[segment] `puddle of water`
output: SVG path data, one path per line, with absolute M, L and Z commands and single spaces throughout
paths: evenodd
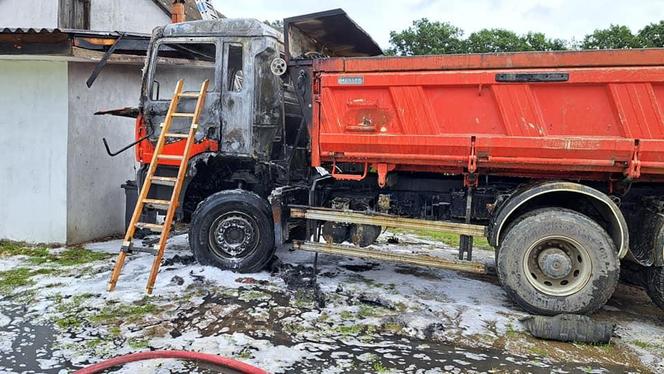
M 33 373 L 58 373 L 62 366 L 52 361 L 52 353 L 51 348 L 56 338 L 56 331 L 51 326 L 37 325 L 31 323 L 31 317 L 25 305 L 20 304 L 9 301 L 3 301 L 0 305 L 0 312 L 10 320 L 7 325 L 0 327 L 0 336 L 4 337 L 7 343 L 6 350 L 0 357 L 0 372 L 6 370 L 10 372 Z M 52 367 L 54 364 L 59 367 Z

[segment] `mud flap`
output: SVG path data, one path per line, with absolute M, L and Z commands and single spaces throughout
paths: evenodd
M 576 342 L 594 344 L 608 344 L 613 334 L 615 328 L 615 324 L 604 322 L 596 321 L 587 316 L 571 314 L 563 314 L 552 317 L 542 316 L 532 316 L 521 319 L 521 322 L 532 335 L 538 338 L 549 340 L 554 340 L 566 342 Z

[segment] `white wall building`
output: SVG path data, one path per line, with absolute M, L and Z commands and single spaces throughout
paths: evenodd
M 127 152 L 111 159 L 105 152 L 101 139 L 105 136 L 114 147 L 124 146 L 134 138 L 134 119 L 93 115 L 95 111 L 137 106 L 143 58 L 137 52 L 145 52 L 151 30 L 155 27 L 170 22 L 169 0 L 0 0 L 0 94 L 0 192 L 0 238 L 35 243 L 79 243 L 124 232 L 124 193 L 120 186 L 123 181 L 135 178 L 134 152 Z M 85 82 L 105 50 L 117 37 L 114 31 L 145 33 L 128 37 L 132 55 L 127 55 L 121 46 L 91 88 L 86 87 Z M 193 0 L 187 2 L 187 13 L 190 18 L 196 15 Z M 78 31 L 82 29 L 101 31 L 105 33 Z M 92 43 L 92 50 L 81 46 Z M 107 40 L 107 44 L 100 43 L 98 39 Z

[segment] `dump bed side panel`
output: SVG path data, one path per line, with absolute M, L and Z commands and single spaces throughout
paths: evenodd
M 623 174 L 634 178 L 664 175 L 664 66 L 538 68 L 534 69 L 475 69 L 428 71 L 355 72 L 362 61 L 373 65 L 372 59 L 357 59 L 353 73 L 319 71 L 319 96 L 314 117 L 312 158 L 316 166 L 329 161 L 377 164 L 384 163 L 392 167 L 458 173 L 475 170 L 512 175 L 577 175 L 581 177 L 604 178 L 611 174 Z M 334 58 L 324 64 L 338 66 Z M 353 59 L 343 59 L 344 65 Z

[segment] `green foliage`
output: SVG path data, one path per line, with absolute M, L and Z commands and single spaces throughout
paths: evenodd
M 405 56 L 435 54 L 464 53 L 466 49 L 462 39 L 463 31 L 449 23 L 445 22 L 433 22 L 424 18 L 419 20 L 414 21 L 412 26 L 407 29 L 400 32 L 391 31 L 390 36 L 390 42 L 393 47 L 386 52 L 389 54 L 395 54 Z
M 470 35 L 467 40 L 467 51 L 471 53 L 513 52 L 523 50 L 525 49 L 525 45 L 520 37 L 515 33 L 511 31 L 503 29 L 483 29 Z
M 611 25 L 608 29 L 596 29 L 593 33 L 586 36 L 581 44 L 581 48 L 586 49 L 615 49 L 638 48 L 642 46 L 640 39 L 626 26 L 622 25 Z
M 564 50 L 568 49 L 568 44 L 565 40 L 559 39 L 550 39 L 545 36 L 545 34 L 538 32 L 528 32 L 527 34 L 521 37 L 521 46 L 527 51 L 547 51 Z
M 664 19 L 658 23 L 652 23 L 646 26 L 638 32 L 638 37 L 642 46 L 648 48 L 664 48 Z
M 463 30 L 447 22 L 430 21 L 427 17 L 413 22 L 412 26 L 402 31 L 391 31 L 390 36 L 391 47 L 385 51 L 385 55 L 399 55 L 403 56 L 441 54 L 466 53 L 486 53 L 528 51 L 545 51 L 564 50 L 572 48 L 593 49 L 612 49 L 664 47 L 664 20 L 657 23 L 651 23 L 635 34 L 625 25 L 612 25 L 605 29 L 598 29 L 583 38 L 582 42 L 578 44 L 559 39 L 548 38 L 545 34 L 538 32 L 531 32 L 521 35 L 509 30 L 496 28 L 480 30 L 472 33 L 465 39 Z

